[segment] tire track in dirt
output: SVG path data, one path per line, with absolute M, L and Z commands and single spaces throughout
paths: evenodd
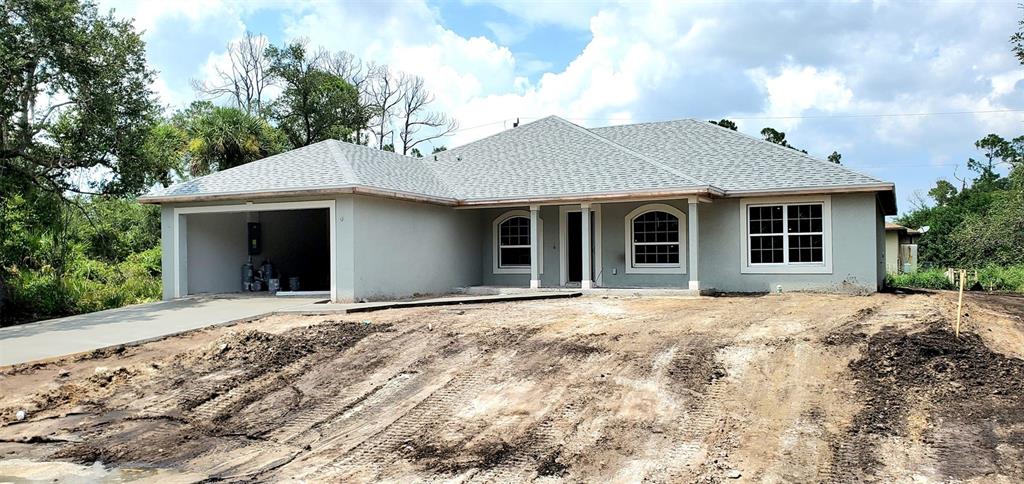
M 346 480 L 353 474 L 362 470 L 372 470 L 376 472 L 382 467 L 401 459 L 398 449 L 407 442 L 424 432 L 428 427 L 442 424 L 445 416 L 456 403 L 472 395 L 480 393 L 490 377 L 478 369 L 460 371 L 448 379 L 443 385 L 378 433 L 360 443 L 340 458 L 326 465 L 310 478 L 314 480 L 326 479 L 337 480 Z

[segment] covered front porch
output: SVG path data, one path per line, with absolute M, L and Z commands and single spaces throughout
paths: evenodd
M 699 207 L 709 201 L 695 197 L 659 201 L 586 202 L 481 209 L 481 228 L 484 232 L 481 287 L 473 290 L 484 291 L 527 289 L 630 289 L 688 291 L 684 295 L 701 292 L 699 257 Z

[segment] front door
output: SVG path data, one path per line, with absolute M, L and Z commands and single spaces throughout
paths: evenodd
M 570 212 L 566 214 L 567 216 L 567 247 L 565 248 L 567 252 L 567 270 L 568 276 L 567 281 L 578 283 L 582 280 L 582 235 L 581 212 Z

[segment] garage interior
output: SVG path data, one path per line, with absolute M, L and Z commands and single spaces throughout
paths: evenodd
M 213 213 L 197 213 L 184 215 L 186 223 L 186 241 L 185 262 L 187 277 L 187 295 L 221 293 L 258 292 L 267 293 L 270 279 L 278 279 L 280 289 L 277 296 L 330 292 L 330 256 L 329 211 L 325 208 L 287 210 Z M 247 291 L 243 282 L 243 266 L 251 258 L 255 278 L 260 281 L 258 291 Z M 272 265 L 272 275 L 259 274 L 266 261 Z

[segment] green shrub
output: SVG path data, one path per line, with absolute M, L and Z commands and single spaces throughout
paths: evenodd
M 886 277 L 886 284 L 891 287 L 904 287 L 934 289 L 953 289 L 953 286 L 947 278 L 944 270 L 938 269 L 928 269 L 910 273 L 894 274 L 888 274 Z
M 1024 292 L 1024 265 L 1004 266 L 990 265 L 983 268 L 978 271 L 978 281 L 985 290 L 994 291 L 1003 291 Z
M 990 265 L 978 270 L 978 282 L 985 291 L 1001 291 L 1024 292 L 1024 265 L 1006 266 Z M 935 289 L 957 289 L 957 285 L 949 281 L 945 274 L 945 270 L 939 269 L 929 269 L 911 273 L 899 274 L 888 274 L 886 278 L 887 285 L 891 287 L 901 287 Z M 967 280 L 968 287 L 973 285 L 973 280 Z
M 30 270 L 14 270 L 10 281 L 11 301 L 16 313 L 16 320 L 27 321 L 96 311 L 158 300 L 162 293 L 160 261 L 161 257 L 160 248 L 156 247 L 129 255 L 122 263 L 110 263 L 85 257 L 79 248 L 73 251 L 68 262 L 68 268 L 63 278 L 58 278 L 54 269 L 48 265 Z

